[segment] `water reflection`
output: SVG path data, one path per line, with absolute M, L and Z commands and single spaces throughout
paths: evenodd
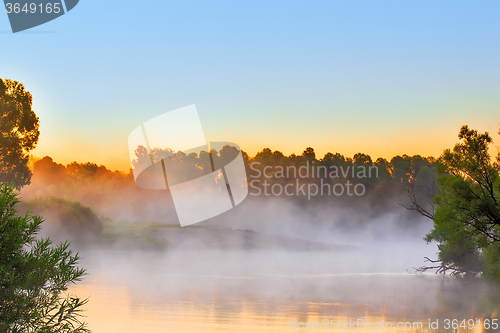
M 496 315 L 499 303 L 498 290 L 492 293 L 493 287 L 482 283 L 445 279 L 432 275 L 417 275 L 405 273 L 380 273 L 374 274 L 335 272 L 331 269 L 319 269 L 315 272 L 301 271 L 297 266 L 293 274 L 280 267 L 274 270 L 272 265 L 257 266 L 252 264 L 252 258 L 248 253 L 240 254 L 216 253 L 209 257 L 218 259 L 219 264 L 201 265 L 203 261 L 207 262 L 207 254 L 193 253 L 178 254 L 178 258 L 152 254 L 136 255 L 129 253 L 111 252 L 87 255 L 86 266 L 90 267 L 89 276 L 84 282 L 73 287 L 72 291 L 83 297 L 91 295 L 86 314 L 89 327 L 95 332 L 286 332 L 297 331 L 298 323 L 317 322 L 343 323 L 359 319 L 372 323 L 391 323 L 394 327 L 399 322 L 422 322 L 422 329 L 392 328 L 393 332 L 429 332 L 428 321 L 439 320 L 441 331 L 454 331 L 442 329 L 445 319 L 489 318 Z M 381 331 L 375 328 L 369 329 L 362 325 L 355 330 L 361 332 Z M 236 269 L 230 269 L 237 260 L 251 265 L 242 265 Z M 476 327 L 472 330 L 459 329 L 458 332 L 484 332 Z M 301 257 L 301 253 L 285 255 Z M 264 257 L 260 252 L 254 259 Z M 296 257 L 290 260 L 300 260 Z

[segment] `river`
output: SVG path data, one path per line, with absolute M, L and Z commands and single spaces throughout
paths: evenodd
M 467 328 L 459 327 L 458 332 L 483 332 L 484 320 L 496 316 L 498 298 L 485 283 L 469 282 L 428 274 L 418 274 L 395 267 L 391 268 L 383 266 L 376 270 L 366 258 L 367 253 L 294 252 L 191 251 L 158 253 L 132 251 L 84 251 L 82 265 L 88 269 L 88 276 L 81 282 L 70 288 L 71 292 L 89 300 L 84 315 L 90 329 L 95 333 L 130 332 L 254 332 L 337 331 L 378 332 L 382 329 L 395 332 L 418 332 L 437 331 L 429 328 L 437 322 L 438 331 L 452 332 L 453 319 Z

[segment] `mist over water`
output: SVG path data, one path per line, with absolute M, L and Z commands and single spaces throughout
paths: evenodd
M 123 175 L 108 173 L 98 181 L 82 183 L 78 188 L 62 181 L 58 186 L 44 186 L 44 178 L 34 176 L 33 184 L 22 190 L 22 197 L 27 200 L 49 195 L 77 201 L 92 208 L 103 227 L 101 236 L 82 241 L 79 233 L 61 229 L 61 217 L 54 212 L 42 211 L 47 221 L 41 234 L 61 241 L 68 238 L 73 241 L 71 247 L 82 255 L 81 266 L 87 269 L 89 276 L 69 290 L 84 298 L 90 297 L 85 316 L 93 332 L 280 332 L 291 330 L 290 320 L 305 322 L 328 320 L 339 321 L 362 319 L 374 321 L 421 321 L 426 325 L 429 319 L 489 318 L 500 303 L 488 290 L 496 288 L 483 282 L 446 278 L 430 273 L 416 274 L 414 268 L 425 265 L 424 257 L 435 259 L 438 250 L 436 244 L 426 244 L 423 238 L 432 228 L 432 221 L 407 210 L 397 204 L 398 195 L 362 197 L 316 198 L 307 201 L 302 198 L 254 196 L 250 194 L 241 204 L 223 214 L 190 227 L 180 228 L 169 191 L 142 190 Z M 101 240 L 112 235 L 114 240 L 106 243 Z M 400 332 L 418 332 L 414 328 Z M 145 249 L 143 242 L 154 247 Z
M 170 239 L 165 250 L 157 252 L 115 248 L 86 248 L 80 251 L 84 258 L 82 262 L 89 274 L 85 281 L 72 289 L 81 296 L 90 296 L 88 322 L 96 332 L 207 332 L 212 331 L 281 332 L 290 330 L 290 320 L 307 321 L 363 319 L 375 321 L 422 321 L 426 326 L 430 318 L 472 318 L 491 314 L 491 307 L 482 300 L 490 286 L 481 282 L 468 282 L 430 274 L 416 274 L 413 268 L 424 265 L 424 255 L 434 258 L 438 248 L 433 244 L 426 245 L 422 238 L 432 227 L 431 221 L 410 215 L 400 207 L 369 221 L 370 211 L 347 207 L 323 206 L 322 210 L 299 207 L 290 201 L 250 199 L 240 207 L 192 228 L 164 228 L 158 233 L 157 237 Z M 315 248 L 304 250 L 302 241 L 333 245 L 330 249 Z
M 90 294 L 91 298 L 88 308 L 89 324 L 99 332 L 149 332 L 154 329 L 160 332 L 169 332 L 175 327 L 176 331 L 189 332 L 228 331 L 248 331 L 281 332 L 290 330 L 290 320 L 295 318 L 304 322 L 327 319 L 332 320 L 343 320 L 363 318 L 375 321 L 416 321 L 438 318 L 472 318 L 483 315 L 476 308 L 479 296 L 484 295 L 486 286 L 481 284 L 464 284 L 449 278 L 443 279 L 432 274 L 414 275 L 406 272 L 392 273 L 347 273 L 346 263 L 352 269 L 365 253 L 350 254 L 258 251 L 209 251 L 194 250 L 163 253 L 119 252 L 84 252 L 85 259 L 82 263 L 89 268 L 89 278 L 71 290 L 82 296 Z M 375 266 L 364 265 L 365 270 Z

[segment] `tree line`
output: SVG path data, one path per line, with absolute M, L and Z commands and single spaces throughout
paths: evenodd
M 434 227 L 424 239 L 428 242 L 437 242 L 439 249 L 438 259 L 426 258 L 432 264 L 418 269 L 422 271 L 430 269 L 462 276 L 482 275 L 494 280 L 500 280 L 500 154 L 492 158 L 489 147 L 494 143 L 489 133 L 480 133 L 464 125 L 459 132 L 459 143 L 452 149 L 445 149 L 439 158 L 402 155 L 390 159 L 378 158 L 374 161 L 368 154 L 359 153 L 350 158 L 337 153 L 328 153 L 319 159 L 312 147 L 308 147 L 300 154 L 284 155 L 281 151 L 264 148 L 252 157 L 242 151 L 249 182 L 256 179 L 260 180 L 257 186 L 261 186 L 265 182 L 272 184 L 286 184 L 298 177 L 296 173 L 286 172 L 287 168 L 315 167 L 314 176 L 297 178 L 303 183 L 315 183 L 327 181 L 333 184 L 350 181 L 363 184 L 366 188 L 365 199 L 386 208 L 398 201 L 401 206 L 434 220 Z M 145 200 L 151 200 L 154 191 L 140 189 L 136 186 L 131 172 L 112 171 L 94 163 L 70 163 L 65 166 L 54 162 L 49 156 L 32 162 L 33 173 L 32 184 L 26 188 L 40 194 L 70 196 L 92 207 L 100 206 L 96 202 L 107 205 L 111 197 L 126 197 L 128 193 L 139 191 L 147 196 Z M 165 157 L 166 163 L 185 177 L 194 178 L 213 169 L 206 152 L 194 153 L 170 152 Z M 344 171 L 350 168 L 375 168 L 376 177 L 360 177 L 354 172 L 344 173 L 342 177 L 320 170 L 333 170 L 332 166 Z M 226 146 L 219 150 L 209 151 L 213 159 L 222 159 L 226 163 L 235 157 L 235 148 Z M 318 197 L 327 203 L 332 197 Z M 299 196 L 291 200 L 304 200 Z M 250 186 L 250 193 L 256 190 Z M 346 196 L 343 200 L 352 200 Z

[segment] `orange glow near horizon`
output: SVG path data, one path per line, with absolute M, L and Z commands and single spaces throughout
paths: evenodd
M 453 147 L 458 141 L 457 135 L 460 125 L 453 130 L 447 130 L 441 133 L 423 132 L 416 135 L 406 132 L 402 132 L 394 134 L 390 133 L 371 138 L 361 138 L 341 140 L 323 138 L 319 135 L 315 135 L 289 138 L 290 140 L 278 137 L 270 137 L 265 140 L 256 140 L 250 136 L 240 135 L 229 140 L 239 144 L 244 151 L 253 156 L 264 148 L 281 151 L 286 155 L 295 154 L 300 155 L 306 147 L 314 147 L 318 159 L 322 158 L 327 152 L 338 153 L 350 157 L 359 152 L 370 155 L 374 161 L 380 156 L 389 160 L 394 156 L 406 154 L 411 156 L 416 155 L 438 157 L 444 149 Z M 51 156 L 54 161 L 65 165 L 75 161 L 81 163 L 90 162 L 105 166 L 111 170 L 118 170 L 124 172 L 129 172 L 130 164 L 126 142 L 116 143 L 112 142 L 104 146 L 90 143 L 74 143 L 70 141 L 58 142 L 50 142 L 42 137 L 37 148 L 30 153 L 37 157 Z M 500 137 L 495 129 L 491 125 L 485 128 L 469 127 L 476 128 L 481 132 L 488 131 L 494 140 L 491 150 L 492 157 L 497 155 L 496 147 L 500 146 Z

